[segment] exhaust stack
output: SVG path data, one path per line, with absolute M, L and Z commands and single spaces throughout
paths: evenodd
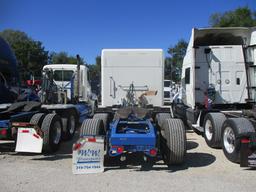
M 79 97 L 80 89 L 79 91 L 80 87 L 80 60 L 81 62 L 80 57 L 77 53 L 76 58 L 77 56 L 77 72 L 74 91 L 74 96 L 77 101 L 79 101 Z

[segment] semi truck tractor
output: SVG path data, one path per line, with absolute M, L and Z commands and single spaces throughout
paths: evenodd
M 225 155 L 231 162 L 240 162 L 242 166 L 255 165 L 255 119 L 256 115 L 255 111 L 256 81 L 256 64 L 255 60 L 256 56 L 256 28 L 251 28 L 235 27 L 233 28 L 220 28 L 192 29 L 192 33 L 183 62 L 181 82 L 182 91 L 180 99 L 175 100 L 172 107 L 175 116 L 181 118 L 198 133 L 203 135 L 208 146 L 216 148 L 222 148 Z
M 137 153 L 142 154 L 145 160 L 151 162 L 161 156 L 168 165 L 175 164 L 179 164 L 183 163 L 186 152 L 186 136 L 183 122 L 179 119 L 172 119 L 170 113 L 170 108 L 163 106 L 164 65 L 164 57 L 163 50 L 159 49 L 102 49 L 101 77 L 102 81 L 101 85 L 102 103 L 97 110 L 92 119 L 86 119 L 81 126 L 80 137 L 91 137 L 102 136 L 105 138 L 104 147 L 107 155 L 111 158 L 119 158 L 123 162 L 130 154 Z M 81 146 L 81 143 L 77 143 L 77 146 Z M 79 150 L 76 146 L 75 150 Z
M 0 133 L 1 139 L 14 139 L 16 142 L 16 152 L 30 152 L 41 153 L 42 151 L 47 152 L 53 152 L 57 151 L 62 140 L 71 140 L 80 122 L 81 123 L 92 114 L 94 108 L 92 104 L 93 103 L 90 91 L 90 87 L 88 83 L 87 72 L 87 67 L 81 64 L 79 56 L 77 56 L 77 65 L 62 64 L 54 65 L 45 65 L 42 71 L 42 82 L 41 89 L 39 92 L 40 102 L 30 101 L 18 102 L 14 102 L 10 104 L 3 103 L 0 107 L 1 108 L 0 117 Z

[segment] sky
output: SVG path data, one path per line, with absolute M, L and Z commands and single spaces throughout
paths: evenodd
M 95 57 L 101 54 L 101 50 L 105 48 L 160 48 L 164 50 L 167 56 L 168 47 L 173 46 L 181 39 L 189 40 L 192 27 L 200 28 L 209 26 L 209 18 L 211 14 L 218 12 L 222 13 L 243 6 L 247 6 L 256 12 L 256 0 L 74 0 L 70 1 L 58 0 L 0 0 L 0 31 L 7 29 L 11 29 L 23 31 L 35 40 L 42 42 L 46 50 L 57 52 L 64 51 L 72 55 L 80 54 L 89 65 L 95 63 Z

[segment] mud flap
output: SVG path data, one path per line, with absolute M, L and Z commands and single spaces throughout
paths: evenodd
M 246 137 L 241 137 L 240 142 L 241 142 L 240 155 L 240 167 L 256 167 L 256 133 L 251 133 Z
M 72 164 L 72 168 L 73 174 L 79 174 L 96 173 L 103 172 L 104 170 L 104 137 L 97 136 L 95 137 L 92 136 L 88 137 L 83 137 L 78 140 L 73 146 Z
M 39 136 L 34 128 L 27 128 L 21 127 L 23 128 L 18 128 L 17 135 L 17 139 L 15 151 L 18 152 L 27 152 L 36 153 L 40 153 L 42 152 L 43 140 L 40 135 Z

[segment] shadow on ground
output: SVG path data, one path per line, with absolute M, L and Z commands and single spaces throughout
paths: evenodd
M 187 150 L 191 150 L 196 148 L 200 145 L 199 144 L 193 141 L 189 140 L 187 140 Z
M 0 142 L 0 154 L 3 153 L 14 152 L 15 148 L 15 146 L 14 142 L 4 141 L 3 140 L 1 144 Z
M 60 146 L 60 148 L 57 152 L 53 153 L 44 153 L 40 154 L 36 153 L 16 152 L 15 151 L 15 143 L 13 142 L 6 142 L 0 143 L 0 154 L 14 156 L 22 156 L 31 157 L 31 160 L 53 161 L 64 159 L 72 158 L 72 145 L 77 141 L 78 135 L 77 133 L 74 138 L 72 140 L 68 141 L 63 141 Z
M 133 154 L 128 156 L 126 161 L 122 162 L 119 158 L 114 158 L 106 157 L 104 160 L 105 171 L 113 170 L 118 169 L 129 169 L 137 171 L 160 171 L 164 170 L 170 172 L 185 170 L 194 167 L 203 167 L 208 166 L 213 163 L 217 159 L 213 155 L 206 153 L 190 152 L 190 150 L 197 148 L 199 144 L 189 139 L 187 142 L 187 152 L 184 163 L 182 165 L 172 166 L 167 166 L 164 162 L 160 155 L 154 163 L 150 162 L 145 162 L 142 155 Z M 76 134 L 74 138 L 70 141 L 62 142 L 60 149 L 56 153 L 48 154 L 23 153 L 14 152 L 15 148 L 14 143 L 0 144 L 0 154 L 7 154 L 13 156 L 27 156 L 31 157 L 31 160 L 40 161 L 56 161 L 64 159 L 68 159 L 72 158 L 72 147 L 73 143 L 75 143 L 78 138 L 78 134 Z
M 131 156 L 128 157 L 126 161 L 123 162 L 119 160 L 121 159 L 115 158 L 105 158 L 104 162 L 105 170 L 106 171 L 118 169 L 129 169 L 137 171 L 162 171 L 164 170 L 169 172 L 173 172 L 190 169 L 188 168 L 204 167 L 208 166 L 214 162 L 215 162 L 216 158 L 215 156 L 206 153 L 188 152 L 186 155 L 185 159 L 183 164 L 179 165 L 167 166 L 164 162 L 159 156 L 158 160 L 154 163 L 151 163 L 143 161 L 143 157 L 135 155 Z

